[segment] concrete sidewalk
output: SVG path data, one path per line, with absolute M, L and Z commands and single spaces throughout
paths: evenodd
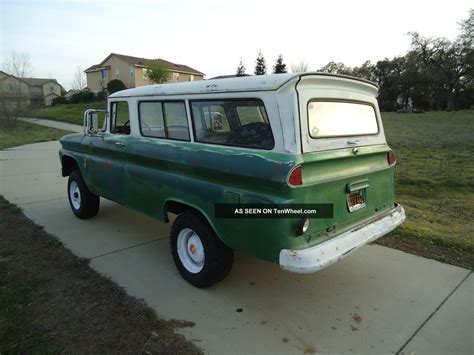
M 72 215 L 66 196 L 66 179 L 61 177 L 57 141 L 29 145 L 0 151 L 0 193 L 13 203 L 19 204 L 27 216 L 63 241 L 76 255 L 91 259 L 91 266 L 124 287 L 130 295 L 142 298 L 163 317 L 188 320 L 196 323 L 195 327 L 182 330 L 183 334 L 211 354 L 231 353 L 301 353 L 306 352 L 339 353 L 474 354 L 474 306 L 473 302 L 474 278 L 469 270 L 441 263 L 380 246 L 368 246 L 319 273 L 308 275 L 291 274 L 280 270 L 278 266 L 237 253 L 233 270 L 225 281 L 209 289 L 196 289 L 183 281 L 174 266 L 169 248 L 169 226 L 102 199 L 99 214 L 91 220 L 79 220 Z
M 19 118 L 19 120 L 40 125 L 68 131 L 78 133 L 82 133 L 83 131 L 83 127 L 79 125 L 61 122 L 52 120 L 36 118 Z

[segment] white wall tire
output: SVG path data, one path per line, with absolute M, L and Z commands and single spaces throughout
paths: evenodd
M 79 210 L 81 206 L 81 199 L 80 190 L 78 185 L 76 181 L 72 181 L 69 185 L 69 198 L 74 209 Z
M 211 286 L 222 280 L 230 273 L 233 262 L 233 250 L 224 245 L 204 218 L 198 213 L 194 211 L 186 211 L 178 216 L 174 222 L 171 231 L 170 244 L 173 258 L 176 266 L 182 277 L 191 284 L 197 287 L 202 288 Z
M 194 230 L 187 228 L 183 228 L 179 233 L 177 239 L 177 252 L 181 262 L 188 272 L 195 274 L 199 273 L 203 269 L 205 260 L 205 254 L 204 247 L 198 234 Z
M 89 190 L 82 177 L 80 171 L 76 170 L 69 175 L 67 193 L 68 191 L 68 199 L 72 210 L 76 217 L 83 219 L 91 218 L 97 214 L 99 209 L 100 203 L 100 198 Z

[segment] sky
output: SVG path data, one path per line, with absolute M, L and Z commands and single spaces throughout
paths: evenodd
M 397 0 L 388 2 L 367 0 L 347 1 L 288 0 L 284 1 L 232 0 L 69 0 L 0 0 L 0 65 L 14 51 L 27 54 L 32 64 L 34 77 L 56 78 L 66 89 L 70 89 L 77 66 L 83 69 L 100 62 L 111 52 L 147 58 L 161 58 L 175 63 L 184 64 L 205 73 L 207 78 L 219 75 L 234 74 L 241 58 L 249 73 L 253 73 L 256 58 L 260 49 L 267 62 L 267 68 L 270 72 L 278 55 L 282 54 L 287 67 L 305 60 L 311 70 L 316 70 L 330 61 L 342 62 L 350 66 L 360 65 L 367 60 L 375 61 L 405 54 L 410 45 L 409 31 L 417 31 L 424 36 L 455 38 L 459 32 L 459 22 L 467 17 L 473 2 L 464 0 L 438 1 Z

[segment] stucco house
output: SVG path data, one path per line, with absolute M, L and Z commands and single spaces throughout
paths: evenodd
M 64 94 L 63 98 L 64 97 L 67 101 L 70 101 L 73 95 L 81 92 L 81 90 L 72 89 L 68 91 Z
M 61 96 L 61 87 L 55 79 L 29 78 L 19 78 L 1 71 L 0 72 L 0 98 L 5 101 L 14 102 L 21 100 L 22 105 L 29 106 L 51 106 L 53 98 Z
M 6 73 L 0 70 L 0 102 L 2 106 L 0 109 L 1 110 L 5 104 L 5 108 L 14 108 L 10 106 L 21 104 L 20 105 L 21 107 L 30 106 L 29 93 L 29 88 L 27 83 L 21 79 Z
M 28 84 L 29 89 L 30 99 L 31 105 L 38 106 L 44 105 L 47 106 L 51 106 L 54 98 L 61 96 L 61 87 L 58 82 L 54 79 L 30 78 L 23 78 L 22 80 Z
M 90 91 L 96 93 L 106 88 L 108 83 L 112 80 L 117 79 L 121 80 L 127 88 L 131 88 L 139 86 L 150 85 L 151 83 L 146 76 L 146 63 L 152 61 L 159 62 L 166 69 L 171 72 L 171 78 L 168 82 L 176 82 L 200 80 L 204 79 L 204 73 L 182 64 L 177 64 L 161 59 L 148 59 L 112 53 L 100 63 L 93 65 L 85 70 L 87 81 L 87 86 Z

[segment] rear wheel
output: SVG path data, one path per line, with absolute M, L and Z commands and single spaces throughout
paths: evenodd
M 69 174 L 68 187 L 68 197 L 71 208 L 73 212 L 78 218 L 83 219 L 91 218 L 97 214 L 99 209 L 100 203 L 100 198 L 89 190 L 82 177 L 79 171 L 77 170 Z
M 193 285 L 202 288 L 210 286 L 224 279 L 229 273 L 232 267 L 233 261 L 233 250 L 224 245 L 204 218 L 197 213 L 191 211 L 187 211 L 178 216 L 173 224 L 170 237 L 172 255 L 178 270 L 184 279 Z

